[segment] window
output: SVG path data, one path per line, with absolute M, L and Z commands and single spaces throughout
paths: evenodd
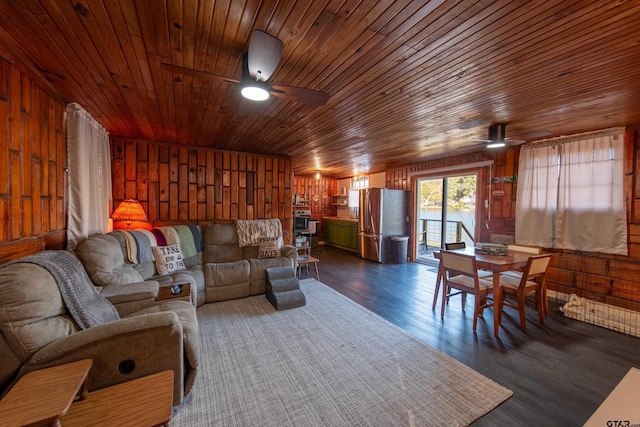
M 516 239 L 518 243 L 535 245 L 544 247 L 627 255 L 627 225 L 623 175 L 624 128 L 616 128 L 600 132 L 555 139 L 522 147 L 519 160 L 519 171 L 516 206 Z
M 369 177 L 367 176 L 360 176 L 358 177 L 354 177 L 351 181 L 351 189 L 361 189 L 368 188 L 369 186 Z

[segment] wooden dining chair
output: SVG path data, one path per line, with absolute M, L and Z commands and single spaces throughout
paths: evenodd
M 445 242 L 445 250 L 453 250 L 466 249 L 466 244 L 463 240 L 459 242 Z M 466 293 L 462 295 L 462 300 L 463 308 L 466 304 Z M 451 288 L 446 288 L 446 292 L 447 296 L 449 296 L 450 296 L 451 292 Z M 437 300 L 437 292 L 438 290 L 436 288 L 436 293 L 435 297 Z M 448 303 L 448 297 L 447 298 L 446 303 Z
M 536 255 L 542 253 L 542 247 L 524 245 L 508 244 L 507 247 L 509 251 L 515 251 L 528 253 Z M 520 279 L 522 276 L 522 270 L 509 270 L 500 274 L 510 276 Z
M 447 301 L 451 297 L 461 293 L 462 299 L 462 309 L 465 310 L 466 300 L 466 294 L 474 294 L 474 307 L 473 330 L 475 333 L 477 325 L 477 320 L 485 308 L 494 306 L 493 299 L 489 297 L 493 290 L 493 285 L 492 281 L 478 277 L 478 273 L 475 256 L 442 250 L 440 260 L 443 273 L 443 296 L 441 304 L 441 316 L 444 317 L 445 305 Z M 447 295 L 447 289 L 455 289 L 459 292 L 453 292 Z
M 466 249 L 466 243 L 463 241 L 459 242 L 453 242 L 445 243 L 445 250 L 453 250 Z M 480 278 L 484 278 L 491 277 L 493 273 L 490 271 L 486 271 L 481 269 L 477 271 Z
M 520 328 L 526 332 L 525 311 L 525 298 L 530 295 L 535 295 L 535 304 L 540 323 L 544 324 L 544 317 L 547 311 L 546 306 L 545 278 L 547 268 L 551 258 L 551 254 L 543 254 L 539 255 L 532 255 L 528 260 L 519 279 L 515 277 L 501 274 L 500 279 L 501 292 L 502 296 L 498 302 L 498 311 L 502 314 L 503 306 L 514 308 L 519 311 Z M 515 304 L 504 299 L 509 296 L 515 297 Z
M 464 249 L 466 248 L 466 243 L 463 241 L 459 242 L 451 242 L 445 243 L 445 250 L 449 250 Z
M 508 250 L 529 253 L 536 255 L 538 254 L 542 254 L 542 248 L 537 246 L 524 245 L 516 244 L 508 244 Z M 501 275 L 513 277 L 520 281 L 523 273 L 522 269 L 518 270 L 512 270 L 506 271 L 501 273 Z M 546 285 L 543 291 L 543 300 L 545 303 L 544 307 L 545 309 L 545 314 L 548 314 L 548 310 L 546 290 Z
M 466 243 L 463 241 L 459 242 L 445 242 L 445 250 L 453 250 L 466 249 Z M 482 270 L 478 270 L 478 277 L 482 278 L 492 277 L 492 272 Z M 434 295 L 434 304 L 433 309 L 435 309 L 435 303 L 438 297 L 438 290 L 436 287 Z M 450 296 L 451 288 L 446 288 L 446 294 Z M 466 303 L 466 293 L 462 297 L 464 306 Z M 448 297 L 446 302 L 448 304 Z
M 524 245 L 516 244 L 508 244 L 507 246 L 508 250 L 513 251 L 525 252 L 535 254 L 539 254 L 542 252 L 542 248 L 537 246 Z

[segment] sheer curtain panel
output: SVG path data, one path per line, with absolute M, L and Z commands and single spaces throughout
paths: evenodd
M 624 195 L 624 128 L 615 128 L 603 131 L 550 140 L 529 146 L 522 147 L 519 162 L 519 175 L 516 206 L 516 242 L 535 245 L 544 247 L 627 255 L 627 222 Z
M 67 133 L 68 173 L 68 219 L 67 232 L 68 248 L 73 249 L 79 241 L 91 235 L 110 231 L 110 223 L 109 218 L 112 197 L 111 186 L 111 159 L 108 133 L 90 114 L 77 104 L 73 103 L 67 105 Z
M 553 246 L 555 231 L 555 223 L 558 189 L 558 180 L 557 176 L 560 159 L 558 147 L 554 145 L 545 145 L 537 147 L 529 147 L 525 146 L 521 148 L 518 166 L 518 177 L 516 205 L 515 241 L 522 244 L 549 248 Z
M 563 147 L 562 165 L 559 180 L 558 218 L 557 225 L 556 247 L 574 250 L 627 255 L 627 224 L 623 182 L 624 167 L 623 163 L 624 137 L 622 132 L 618 135 L 604 135 L 567 142 Z

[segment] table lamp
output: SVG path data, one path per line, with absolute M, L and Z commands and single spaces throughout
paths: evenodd
M 144 221 L 148 221 L 147 216 L 140 202 L 136 200 L 132 199 L 128 199 L 121 202 L 111 216 L 112 221 L 116 221 L 125 222 L 128 228 L 130 227 L 131 223 L 135 222 Z

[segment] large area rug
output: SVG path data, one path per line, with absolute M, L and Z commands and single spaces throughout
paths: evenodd
M 206 304 L 198 309 L 202 360 L 196 383 L 189 397 L 178 409 L 171 422 L 172 426 L 450 426 L 467 425 L 493 409 L 511 396 L 512 392 L 397 327 L 314 279 L 305 279 L 300 283 L 307 300 L 307 306 L 277 312 L 263 295 L 213 304 Z

